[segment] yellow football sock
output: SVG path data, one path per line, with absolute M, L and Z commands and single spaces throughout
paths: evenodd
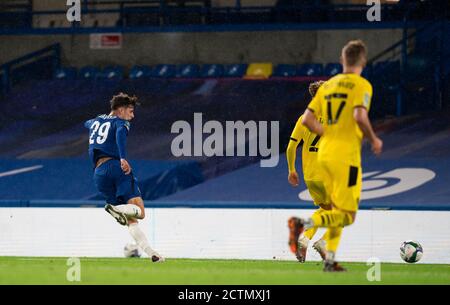
M 321 238 L 322 239 L 326 241 L 327 241 L 328 235 L 328 229 L 323 235 Z
M 316 233 L 318 229 L 318 227 L 313 227 L 309 228 L 302 234 L 310 240 L 313 238 Z M 326 210 L 319 208 L 313 213 L 313 217 L 315 215 L 319 215 Z
M 343 228 L 341 227 L 330 227 L 327 229 L 326 238 L 327 236 L 326 243 L 326 248 L 328 252 L 332 252 L 336 253 L 341 237 Z
M 353 223 L 353 218 L 351 213 L 338 210 L 334 209 L 330 211 L 324 211 L 318 214 L 314 213 L 311 218 L 313 222 L 314 227 L 342 227 L 347 226 Z
M 318 229 L 318 227 L 313 227 L 308 229 L 302 234 L 306 237 L 310 240 L 311 240 L 317 231 Z

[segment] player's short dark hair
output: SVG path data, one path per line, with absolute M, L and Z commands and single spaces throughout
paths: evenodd
M 112 111 L 113 110 L 115 110 L 121 107 L 126 107 L 131 106 L 135 107 L 137 105 L 141 105 L 138 103 L 138 99 L 135 95 L 131 96 L 130 96 L 122 92 L 121 91 L 118 95 L 114 95 L 110 102 Z
M 319 88 L 325 81 L 321 80 L 310 83 L 310 84 L 308 89 L 311 96 L 312 97 L 314 97 L 316 94 Z
M 344 58 L 347 65 L 350 66 L 365 65 L 365 64 L 367 60 L 367 48 L 365 44 L 362 40 L 353 40 L 349 42 L 344 46 L 343 50 L 342 55 Z

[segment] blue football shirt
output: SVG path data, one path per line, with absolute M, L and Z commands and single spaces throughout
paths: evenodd
M 102 157 L 111 157 L 115 159 L 126 159 L 126 151 L 125 147 L 126 143 L 126 139 L 131 124 L 127 121 L 119 118 L 115 116 L 103 114 L 85 122 L 85 127 L 89 129 L 89 156 L 94 165 L 95 165 L 98 159 Z

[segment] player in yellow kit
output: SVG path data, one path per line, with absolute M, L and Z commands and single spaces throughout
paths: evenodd
M 331 205 L 327 197 L 319 165 L 317 159 L 318 147 L 320 139 L 318 135 L 311 133 L 306 127 L 302 125 L 302 116 L 300 116 L 291 135 L 286 154 L 289 169 L 288 182 L 294 187 L 299 186 L 299 177 L 295 167 L 296 153 L 298 145 L 302 145 L 302 170 L 305 183 L 312 198 L 315 205 L 319 207 L 314 214 L 321 214 L 323 211 L 331 209 Z M 293 239 L 291 243 L 299 243 L 291 248 L 291 251 L 295 254 L 299 262 L 305 262 L 307 249 L 309 243 L 317 231 L 318 227 L 313 227 L 308 229 L 299 237 L 298 241 Z M 321 255 L 322 259 L 325 259 L 325 243 L 324 236 L 313 244 L 313 248 Z M 313 98 L 317 91 L 324 81 L 317 81 L 309 84 L 309 93 Z
M 321 213 L 305 220 L 293 217 L 289 221 L 290 236 L 299 236 L 305 228 L 318 227 L 327 227 L 326 244 L 327 252 L 323 271 L 345 271 L 345 269 L 335 262 L 335 256 L 341 236 L 343 227 L 350 225 L 354 222 L 359 204 L 362 182 L 361 155 L 361 145 L 363 136 L 368 139 L 372 147 L 372 151 L 377 155 L 381 153 L 383 144 L 373 131 L 368 115 L 372 94 L 372 87 L 370 83 L 360 76 L 367 60 L 367 48 L 361 40 L 349 41 L 342 50 L 341 59 L 343 66 L 343 73 L 335 76 L 320 87 L 316 95 L 309 105 L 303 116 L 302 123 L 312 132 L 321 136 L 318 154 L 318 160 L 324 174 L 323 178 L 326 191 L 330 196 L 332 204 L 332 210 Z M 323 125 L 318 121 L 318 117 L 323 117 Z

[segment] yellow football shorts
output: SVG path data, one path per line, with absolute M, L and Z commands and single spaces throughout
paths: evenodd
M 334 161 L 330 161 L 319 161 L 323 170 L 323 177 L 326 193 L 329 194 L 332 204 L 338 209 L 351 212 L 356 212 L 358 209 L 362 186 L 362 170 L 361 166 L 350 165 L 343 162 Z

